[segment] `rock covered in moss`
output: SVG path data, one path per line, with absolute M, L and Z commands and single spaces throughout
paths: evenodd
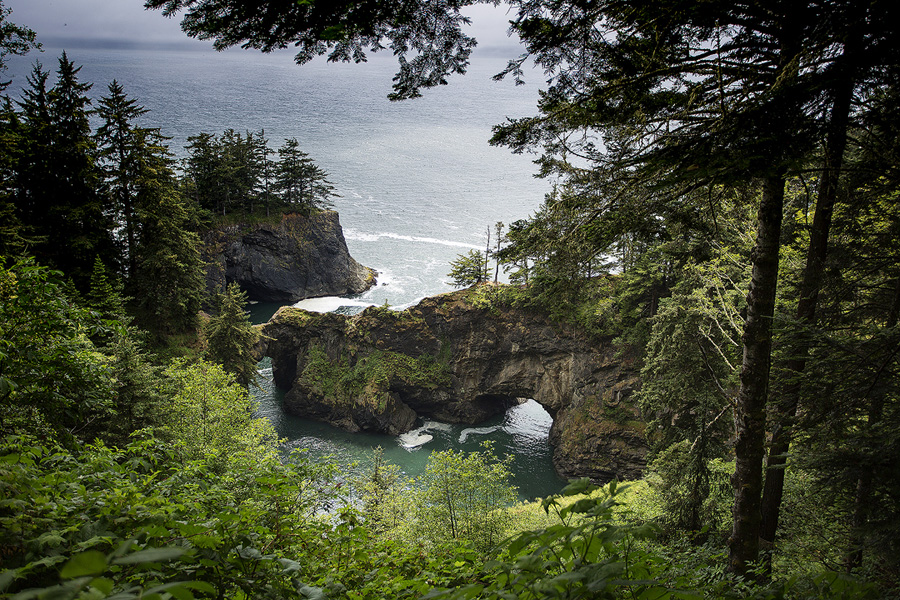
M 647 448 L 640 416 L 630 397 L 637 384 L 638 368 L 607 340 L 594 340 L 575 328 L 551 322 L 546 315 L 483 299 L 502 288 L 482 287 L 429 298 L 403 312 L 374 306 L 357 315 L 318 314 L 284 306 L 264 328 L 276 384 L 287 391 L 283 405 L 288 412 L 330 423 L 350 431 L 373 431 L 396 434 L 412 429 L 418 416 L 446 422 L 476 424 L 503 412 L 523 398 L 534 398 L 555 418 L 550 434 L 555 466 L 562 475 L 572 477 L 588 476 L 598 481 L 636 476 L 643 469 Z

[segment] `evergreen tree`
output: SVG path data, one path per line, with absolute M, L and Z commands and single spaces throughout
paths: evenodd
M 108 443 L 120 446 L 124 446 L 132 440 L 132 434 L 138 430 L 160 425 L 165 422 L 168 399 L 163 392 L 165 385 L 160 372 L 160 367 L 154 364 L 153 358 L 144 347 L 143 333 L 133 327 L 122 327 L 102 349 L 109 357 L 108 365 L 114 382 L 112 393 L 114 413 L 104 427 L 103 438 Z
M 222 152 L 220 142 L 216 136 L 205 132 L 188 138 L 189 145 L 184 148 L 188 151 L 188 155 L 184 162 L 184 172 L 194 199 L 199 207 L 213 213 L 225 214 L 226 208 L 226 202 L 222 182 L 223 167 L 221 158 Z
M 136 204 L 143 171 L 147 162 L 153 160 L 152 155 L 166 152 L 163 147 L 164 139 L 157 128 L 150 129 L 137 126 L 134 121 L 149 112 L 132 98 L 128 98 L 123 88 L 115 79 L 109 85 L 109 94 L 99 101 L 97 115 L 102 121 L 95 135 L 106 186 L 112 198 L 116 229 L 121 232 L 119 236 L 126 265 L 125 275 L 132 275 L 136 269 L 136 253 L 138 229 Z
M 466 255 L 458 255 L 456 260 L 450 262 L 451 270 L 448 275 L 452 278 L 454 287 L 466 287 L 479 284 L 487 281 L 486 264 L 486 259 L 482 252 L 475 250 L 470 250 Z
M 89 306 L 100 313 L 104 319 L 123 319 L 125 315 L 124 302 L 122 295 L 123 287 L 120 280 L 111 275 L 98 255 L 95 260 L 91 277 L 90 286 L 86 299 Z
M 312 211 L 324 209 L 330 206 L 329 198 L 335 197 L 334 188 L 327 178 L 327 173 L 321 168 L 304 152 L 299 149 L 299 143 L 295 137 L 286 140 L 284 144 L 278 151 L 279 161 L 275 167 L 275 175 L 274 188 L 284 204 L 308 214 Z
M 18 255 L 22 254 L 29 241 L 27 232 L 20 219 L 16 205 L 16 169 L 21 149 L 25 142 L 21 134 L 21 123 L 8 98 L 4 97 L 0 109 L 0 257 Z
M 142 173 L 139 193 L 137 198 L 139 231 L 136 255 L 136 273 L 132 281 L 132 292 L 141 310 L 141 323 L 159 336 L 188 330 L 195 325 L 204 286 L 202 263 L 199 252 L 200 238 L 191 230 L 192 216 L 184 200 L 176 188 L 174 176 L 169 167 L 167 157 L 156 155 L 154 163 L 145 165 Z
M 45 71 L 37 60 L 26 78 L 28 86 L 23 89 L 21 101 L 17 103 L 21 111 L 17 116 L 9 109 L 7 116 L 9 139 L 16 145 L 9 147 L 16 152 L 6 156 L 12 162 L 10 187 L 19 220 L 23 228 L 31 234 L 40 238 L 36 242 L 46 241 L 46 233 L 40 230 L 42 214 L 46 207 L 45 192 L 42 187 L 44 180 L 43 174 L 50 163 L 50 149 L 53 134 L 50 115 L 50 102 L 48 85 L 49 71 Z
M 23 134 L 27 140 L 18 168 L 17 195 L 16 201 L 23 223 L 42 239 L 33 250 L 41 261 L 60 269 L 73 279 L 79 289 L 87 289 L 95 256 L 100 255 L 107 263 L 118 263 L 119 257 L 112 240 L 112 225 L 109 207 L 100 191 L 101 176 L 95 160 L 95 145 L 91 135 L 89 100 L 86 95 L 91 85 L 78 82 L 78 69 L 63 52 L 59 60 L 56 85 L 47 91 L 48 74 L 37 64 L 28 80 L 30 88 L 25 90 L 21 103 Z
M 257 373 L 257 361 L 253 355 L 253 349 L 259 339 L 259 334 L 252 326 L 246 311 L 247 296 L 236 283 L 231 283 L 216 298 L 217 314 L 210 319 L 205 328 L 207 344 L 207 356 L 209 360 L 221 364 L 226 372 L 231 373 L 240 384 L 247 385 L 255 381 Z
M 6 69 L 6 57 L 10 55 L 23 55 L 33 49 L 40 49 L 40 44 L 36 42 L 36 33 L 30 29 L 11 22 L 8 18 L 12 10 L 6 7 L 0 0 L 0 78 Z M 7 88 L 10 82 L 0 80 L 0 93 Z

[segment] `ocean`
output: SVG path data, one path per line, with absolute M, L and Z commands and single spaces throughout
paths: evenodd
M 388 304 L 397 308 L 409 307 L 424 297 L 450 291 L 449 264 L 459 254 L 486 247 L 488 228 L 528 217 L 541 203 L 551 184 L 533 177 L 535 158 L 488 145 L 492 126 L 507 119 L 534 114 L 538 87 L 491 81 L 491 76 L 502 69 L 507 59 L 476 55 L 467 75 L 450 78 L 450 85 L 426 91 L 423 98 L 396 103 L 386 99 L 396 65 L 390 56 L 379 56 L 365 64 L 330 64 L 320 60 L 301 67 L 294 64 L 289 53 L 267 55 L 247 51 L 74 49 L 67 50 L 68 58 L 81 67 L 80 81 L 93 83 L 91 98 L 101 98 L 114 78 L 149 111 L 141 124 L 160 128 L 177 158 L 183 156 L 188 137 L 203 132 L 218 134 L 227 129 L 256 132 L 263 130 L 275 149 L 292 136 L 329 176 L 339 195 L 334 201 L 352 257 L 379 272 L 378 285 L 358 298 L 309 300 L 301 306 L 325 311 L 341 305 Z M 553 472 L 546 438 L 551 419 L 534 401 L 516 408 L 504 417 L 475 429 L 422 422 L 430 442 L 411 448 L 388 436 L 355 436 L 281 413 L 278 391 L 271 385 L 271 373 L 262 365 L 263 383 L 256 392 L 264 412 L 293 447 L 304 446 L 319 454 L 351 456 L 363 462 L 373 446 L 384 446 L 386 456 L 414 475 L 421 471 L 428 453 L 435 449 L 477 447 L 478 440 L 493 439 L 499 453 L 515 455 L 515 480 L 524 499 L 558 491 L 560 482 Z M 7 77 L 13 82 L 6 92 L 15 100 L 35 59 L 53 72 L 62 49 L 46 47 L 43 53 L 9 58 Z M 254 319 L 265 319 L 276 307 L 254 306 Z

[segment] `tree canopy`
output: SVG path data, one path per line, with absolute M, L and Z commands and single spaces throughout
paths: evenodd
M 475 40 L 461 30 L 470 20 L 460 13 L 464 7 L 478 3 L 474 0 L 455 0 L 436 2 L 429 0 L 405 0 L 398 2 L 385 2 L 381 0 L 343 0 L 335 2 L 280 0 L 273 2 L 247 2 L 240 0 L 146 0 L 145 7 L 161 10 L 164 15 L 172 16 L 183 10 L 182 28 L 188 35 L 202 39 L 212 39 L 217 50 L 239 45 L 268 52 L 293 46 L 299 49 L 294 60 L 299 64 L 307 63 L 318 56 L 327 55 L 329 61 L 365 62 L 369 52 L 388 50 L 399 59 L 399 69 L 390 98 L 396 100 L 418 97 L 421 89 L 446 84 L 449 74 L 465 73 Z

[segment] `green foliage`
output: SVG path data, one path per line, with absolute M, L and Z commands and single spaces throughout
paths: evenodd
M 235 382 L 234 377 L 218 365 L 201 361 L 195 364 L 176 361 L 165 370 L 167 396 L 171 402 L 161 417 L 165 428 L 161 435 L 175 444 L 182 461 L 206 459 L 210 467 L 220 473 L 231 468 L 236 460 L 249 460 L 253 463 L 263 464 L 274 461 L 277 435 L 268 419 L 253 417 L 256 406 L 245 388 Z
M 662 503 L 663 515 L 661 521 L 669 535 L 685 532 L 695 540 L 702 540 L 708 532 L 723 533 L 730 529 L 731 507 L 733 495 L 730 479 L 733 471 L 733 463 L 725 463 L 720 459 L 708 460 L 695 444 L 690 444 L 686 440 L 673 444 L 659 453 L 649 468 L 651 475 L 647 477 Z
M 485 552 L 496 546 L 501 540 L 506 530 L 508 514 L 502 509 L 516 501 L 516 491 L 509 481 L 511 474 L 508 467 L 513 457 L 499 460 L 495 457 L 492 446 L 486 442 L 483 450 L 467 453 L 450 450 L 430 454 L 425 472 L 417 482 L 418 490 L 415 499 L 415 511 L 417 527 L 428 540 L 437 544 L 465 541 L 477 550 Z
M 0 408 L 3 434 L 25 431 L 72 441 L 73 436 L 90 436 L 102 420 L 110 415 L 114 383 L 107 359 L 92 342 L 90 337 L 102 333 L 108 333 L 107 324 L 89 312 L 70 303 L 57 280 L 59 274 L 35 265 L 33 259 L 24 259 L 7 268 L 0 266 Z
M 361 513 L 368 527 L 376 534 L 395 539 L 405 539 L 404 529 L 415 529 L 416 525 L 410 522 L 415 514 L 412 489 L 415 483 L 405 476 L 399 467 L 386 461 L 381 447 L 377 447 L 373 452 L 371 462 L 366 468 L 357 486 L 361 504 Z
M 289 138 L 278 151 L 279 162 L 274 166 L 274 189 L 282 203 L 307 214 L 315 210 L 323 210 L 330 206 L 329 199 L 335 196 L 334 188 L 327 179 L 327 173 L 312 160 L 308 154 L 299 149 L 299 143 L 296 138 Z
M 161 368 L 155 364 L 155 358 L 146 349 L 142 333 L 132 327 L 122 327 L 103 345 L 103 351 L 109 358 L 108 366 L 113 380 L 111 399 L 112 397 L 113 413 L 104 426 L 99 436 L 108 443 L 119 446 L 127 444 L 133 432 L 156 425 L 163 421 L 167 409 L 168 399 L 163 392 L 165 388 L 161 373 Z
M 8 18 L 12 11 L 0 2 L 0 77 L 6 69 L 6 57 L 10 55 L 24 55 L 32 49 L 40 49 L 41 45 L 36 42 L 36 34 L 32 29 L 12 23 Z M 10 82 L 0 81 L 0 93 L 8 86 Z
M 452 278 L 454 287 L 465 287 L 480 284 L 486 282 L 488 278 L 487 273 L 487 260 L 481 251 L 471 250 L 466 254 L 457 256 L 457 259 L 450 263 L 451 270 L 448 276 Z
M 104 319 L 125 319 L 125 301 L 122 295 L 124 287 L 118 279 L 111 275 L 98 255 L 95 260 L 86 300 L 90 307 L 100 313 Z
M 498 314 L 502 310 L 526 304 L 528 298 L 527 290 L 518 286 L 497 284 L 472 287 L 466 294 L 465 298 L 468 303 L 477 308 L 486 309 Z
M 320 506 L 314 483 L 322 481 L 323 470 L 300 458 L 282 465 L 276 461 L 258 465 L 252 470 L 215 473 L 203 460 L 185 463 L 175 460 L 170 447 L 152 439 L 133 443 L 120 451 L 91 445 L 76 453 L 35 445 L 21 438 L 5 438 L 0 457 L 0 545 L 3 557 L 0 592 L 5 597 L 33 589 L 22 597 L 146 597 L 168 593 L 180 598 L 201 597 L 229 597 L 282 598 L 307 588 L 299 579 L 310 574 L 294 559 L 293 549 L 314 540 L 323 533 L 310 515 Z
M 223 369 L 234 376 L 238 383 L 245 385 L 253 383 L 257 376 L 257 360 L 252 353 L 261 335 L 251 324 L 246 309 L 247 296 L 235 282 L 226 287 L 224 293 L 218 293 L 216 297 L 217 312 L 205 325 L 204 329 L 207 345 L 206 358 L 222 365 Z
M 150 183 L 139 203 L 138 219 L 140 223 L 140 235 L 136 253 L 136 272 L 133 282 L 133 295 L 137 300 L 139 311 L 139 323 L 159 337 L 195 328 L 204 284 L 202 265 L 199 252 L 199 236 L 189 229 L 192 219 L 185 201 L 176 189 L 169 173 L 162 173 L 162 177 Z
M 549 597 L 572 598 L 614 598 L 623 593 L 638 598 L 673 598 L 665 585 L 653 579 L 660 569 L 655 556 L 633 544 L 653 537 L 654 529 L 648 526 L 619 525 L 614 522 L 613 511 L 617 489 L 612 483 L 608 494 L 584 498 L 564 506 L 553 496 L 542 503 L 545 511 L 554 511 L 558 518 L 557 523 L 548 527 L 522 533 L 509 541 L 503 548 L 497 560 L 489 563 L 477 582 L 451 590 L 429 594 L 428 598 L 542 598 Z M 566 487 L 562 495 L 570 496 L 592 491 L 597 488 L 583 481 Z

